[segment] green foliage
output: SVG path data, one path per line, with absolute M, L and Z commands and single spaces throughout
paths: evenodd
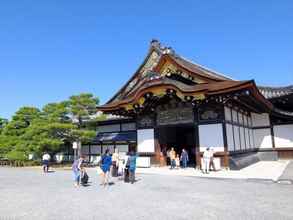
M 8 124 L 8 120 L 3 118 L 0 118 L 0 133 L 1 135 L 2 131 L 7 124 Z
M 6 156 L 11 160 L 25 160 L 30 152 L 40 157 L 44 150 L 53 153 L 61 151 L 65 143 L 71 143 L 75 141 L 80 141 L 84 143 L 88 143 L 95 137 L 96 133 L 95 129 L 97 122 L 106 117 L 103 115 L 97 115 L 96 107 L 99 102 L 99 99 L 91 94 L 83 93 L 79 95 L 71 96 L 70 99 L 59 103 L 52 103 L 45 105 L 42 109 L 42 111 L 37 108 L 31 107 L 23 107 L 18 110 L 9 122 L 3 119 L 0 119 L 0 157 Z
M 91 94 L 85 93 L 83 93 L 79 95 L 71 96 L 68 102 L 68 109 L 71 116 L 73 122 L 77 124 L 79 128 L 83 126 L 85 121 L 90 121 L 92 117 L 96 115 L 97 114 L 97 110 L 96 108 L 99 103 L 99 99 Z
M 56 122 L 60 122 L 64 123 L 72 121 L 71 120 L 68 113 L 68 101 L 63 101 L 65 102 L 55 103 L 50 103 L 44 106 L 43 109 L 43 116 L 50 121 Z
M 9 160 L 16 161 L 23 161 L 27 160 L 27 157 L 24 152 L 20 151 L 13 150 L 13 151 L 8 152 L 6 155 L 6 156 Z

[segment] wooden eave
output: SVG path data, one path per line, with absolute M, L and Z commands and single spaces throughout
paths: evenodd
M 250 91 L 251 95 L 259 102 L 269 110 L 273 107 L 271 103 L 264 98 L 258 91 L 255 86 L 254 81 L 226 81 L 210 83 L 199 84 L 192 86 L 184 85 L 180 83 L 176 82 L 176 83 L 171 80 L 157 79 L 150 82 L 145 82 L 139 89 L 135 91 L 127 98 L 123 100 L 97 107 L 100 111 L 111 111 L 118 110 L 122 108 L 126 105 L 133 105 L 137 103 L 139 99 L 143 97 L 147 93 L 153 93 L 151 92 L 157 89 L 160 89 L 165 91 L 169 89 L 176 91 L 176 93 L 181 93 L 182 96 L 192 96 L 201 94 L 207 97 L 212 96 L 230 93 L 243 90 L 245 89 Z

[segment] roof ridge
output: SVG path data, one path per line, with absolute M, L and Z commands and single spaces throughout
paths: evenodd
M 270 89 L 274 90 L 285 89 L 292 90 L 293 92 L 293 85 L 283 86 L 264 86 L 258 85 L 257 87 L 260 89 Z
M 174 49 L 171 47 L 163 46 L 160 41 L 156 39 L 152 39 L 151 42 L 151 47 L 153 47 L 158 50 L 163 54 L 168 54 L 175 57 L 176 58 L 180 58 L 198 67 L 207 73 L 208 75 L 216 77 L 223 77 L 227 79 L 234 80 L 236 79 L 231 78 L 231 77 L 217 71 L 215 71 L 203 65 L 202 65 L 176 53 Z
M 198 63 L 188 59 L 189 58 L 184 57 L 180 55 L 176 55 L 183 59 L 197 66 L 205 71 L 207 71 L 209 75 L 215 75 L 220 77 L 224 77 L 231 80 L 236 80 L 232 78 L 231 77 L 221 73 L 217 71 L 211 69 L 201 64 L 198 64 Z M 211 73 L 213 74 L 210 74 Z

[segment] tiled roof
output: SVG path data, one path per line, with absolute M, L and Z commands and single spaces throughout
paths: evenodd
M 277 98 L 288 95 L 293 94 L 293 85 L 289 86 L 283 87 L 270 87 L 258 86 L 258 88 L 265 98 L 270 99 Z

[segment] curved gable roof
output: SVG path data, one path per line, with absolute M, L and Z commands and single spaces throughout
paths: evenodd
M 194 76 L 206 80 L 214 82 L 226 80 L 232 80 L 231 78 L 224 75 L 211 70 L 193 62 L 176 54 L 174 50 L 170 47 L 165 47 L 161 45 L 159 41 L 155 40 L 151 40 L 150 47 L 146 57 L 135 73 L 133 75 L 119 91 L 105 104 L 108 104 L 114 101 L 118 101 L 126 98 L 127 94 L 131 92 L 139 82 L 144 74 L 149 71 L 155 70 L 159 66 L 163 59 L 167 59 L 171 61 Z

